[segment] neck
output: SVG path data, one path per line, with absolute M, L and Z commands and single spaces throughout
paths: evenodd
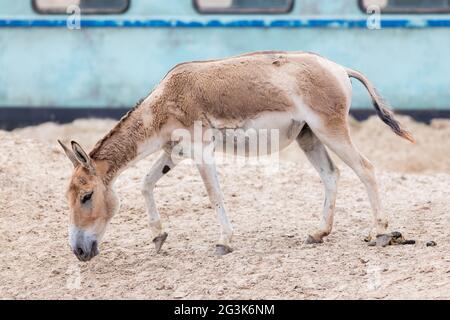
M 156 151 L 160 148 L 158 135 L 154 126 L 150 108 L 141 102 L 133 109 L 128 112 L 107 135 L 98 142 L 90 153 L 90 157 L 95 161 L 96 165 L 100 168 L 99 173 L 106 184 L 112 183 L 121 173 L 132 164 L 138 161 L 149 154 Z M 145 146 L 150 144 L 154 147 L 152 150 Z

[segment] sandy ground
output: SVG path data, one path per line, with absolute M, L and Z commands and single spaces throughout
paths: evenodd
M 89 149 L 115 122 L 107 120 L 80 120 L 68 125 L 45 124 L 9 132 L 0 131 L 0 298 L 67 299 L 95 298 L 200 299 L 214 298 L 255 299 L 343 299 L 450 298 L 450 121 L 438 120 L 428 126 L 400 118 L 416 136 L 418 143 L 414 146 L 396 137 L 376 117 L 362 123 L 352 122 L 352 135 L 359 148 L 376 166 L 384 205 L 390 217 L 391 229 L 400 231 L 408 238 L 417 240 L 415 245 L 381 247 L 368 247 L 362 240 L 370 229 L 371 213 L 363 186 L 352 172 L 340 163 L 342 175 L 338 196 L 335 228 L 324 244 L 309 246 L 303 244 L 306 235 L 318 225 L 323 201 L 323 189 L 318 176 L 296 146 L 286 149 L 278 173 L 255 166 L 236 169 L 230 162 L 219 165 L 220 177 L 230 217 L 235 229 L 234 252 L 224 257 L 215 257 L 213 247 L 219 232 L 218 224 L 194 165 L 185 161 L 157 184 L 156 200 L 169 236 L 160 254 L 155 254 L 147 221 L 144 201 L 140 193 L 140 180 L 156 157 L 152 156 L 129 169 L 117 180 L 116 187 L 122 202 L 121 210 L 113 220 L 100 247 L 100 255 L 88 263 L 80 263 L 70 251 L 67 238 L 68 209 L 64 195 L 72 167 L 56 143 L 55 138 L 76 139 Z M 425 245 L 430 239 L 438 243 L 434 248 Z

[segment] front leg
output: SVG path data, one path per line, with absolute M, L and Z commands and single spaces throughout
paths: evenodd
M 223 200 L 223 196 L 220 187 L 214 161 L 212 160 L 208 163 L 202 162 L 201 164 L 197 164 L 198 169 L 206 188 L 211 203 L 215 209 L 221 227 L 221 231 L 219 241 L 216 247 L 216 253 L 219 255 L 224 255 L 233 251 L 230 245 L 233 232 L 231 224 L 227 216 Z
M 147 207 L 151 230 L 154 237 L 153 241 L 155 245 L 156 252 L 158 253 L 167 237 L 167 233 L 163 231 L 159 213 L 156 207 L 153 191 L 158 180 L 175 167 L 175 163 L 172 161 L 170 152 L 164 150 L 162 153 L 153 165 L 149 173 L 145 177 L 143 181 L 142 191 Z

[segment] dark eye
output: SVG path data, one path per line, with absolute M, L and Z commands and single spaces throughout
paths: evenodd
M 93 192 L 91 192 L 84 194 L 81 198 L 81 203 L 84 204 L 91 199 Z

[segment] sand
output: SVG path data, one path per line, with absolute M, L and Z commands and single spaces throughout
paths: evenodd
M 140 187 L 141 177 L 146 173 L 156 156 L 151 156 L 129 169 L 117 180 L 116 187 L 122 203 L 120 212 L 114 217 L 100 246 L 100 255 L 87 263 L 80 263 L 70 251 L 67 238 L 68 207 L 64 195 L 72 167 L 56 143 L 56 138 L 79 140 L 88 149 L 116 122 L 111 120 L 80 120 L 64 125 L 50 123 L 8 132 L 0 132 L 0 299 L 85 299 L 104 298 L 145 299 L 389 299 L 450 298 L 450 120 L 436 120 L 430 125 L 416 123 L 406 117 L 399 117 L 415 135 L 419 143 L 414 146 L 396 137 L 375 117 L 361 123 L 352 121 L 352 135 L 357 146 L 376 166 L 384 205 L 390 217 L 391 231 L 396 230 L 417 241 L 415 245 L 379 247 L 369 247 L 362 240 L 371 227 L 371 213 L 363 186 L 350 169 L 340 163 L 341 172 L 334 229 L 323 245 L 303 245 L 306 235 L 318 225 L 323 201 L 323 190 L 319 177 L 295 145 L 284 151 L 278 173 L 255 166 L 238 168 L 232 163 L 222 163 L 218 168 L 228 212 L 235 229 L 234 252 L 221 258 L 214 255 L 214 245 L 219 233 L 218 223 L 193 163 L 184 162 L 158 183 L 155 197 L 169 236 L 160 254 L 155 254 Z M 434 247 L 425 246 L 430 239 L 438 244 Z

